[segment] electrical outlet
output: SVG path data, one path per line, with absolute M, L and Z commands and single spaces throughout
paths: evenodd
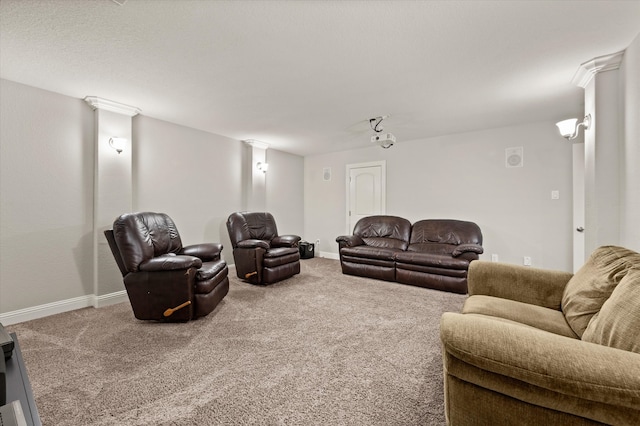
M 318 239 L 316 239 L 315 242 L 315 250 L 318 251 L 319 251 L 320 240 Z
M 524 256 L 523 261 L 523 265 L 526 266 L 531 266 L 532 264 L 532 258 L 528 256 Z
M 498 254 L 492 254 L 491 257 L 491 261 L 493 262 L 497 262 L 499 261 L 499 257 Z
M 559 190 L 552 190 L 551 193 L 551 199 L 554 200 L 558 200 L 560 197 Z

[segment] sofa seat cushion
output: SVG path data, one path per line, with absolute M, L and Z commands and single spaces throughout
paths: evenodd
M 584 265 L 576 273 L 567 284 L 562 299 L 562 309 L 569 324 L 578 336 L 582 336 L 592 318 L 601 308 L 605 302 L 611 295 L 616 286 L 631 268 L 640 264 L 640 254 L 626 248 L 614 246 L 604 246 L 595 250 Z
M 399 264 L 421 265 L 443 269 L 455 269 L 464 271 L 465 275 L 469 265 L 469 260 L 459 258 L 455 258 L 450 255 L 409 251 L 397 253 L 396 260 Z
M 363 246 L 349 247 L 345 247 L 340 250 L 341 255 L 356 258 L 365 258 L 383 260 L 390 261 L 394 261 L 397 255 L 403 251 L 391 248 L 376 247 L 364 245 Z
M 640 339 L 638 335 L 640 328 L 640 269 L 632 269 L 625 275 L 616 287 L 609 298 L 602 306 L 599 312 L 595 314 L 589 323 L 582 337 L 582 340 L 624 350 L 640 353 Z
M 506 299 L 482 295 L 473 295 L 466 300 L 461 313 L 468 314 L 477 314 L 504 319 L 529 326 L 555 334 L 573 338 L 579 338 L 567 322 L 562 312 L 555 310 L 539 306 Z

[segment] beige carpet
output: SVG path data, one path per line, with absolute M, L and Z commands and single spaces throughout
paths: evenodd
M 338 261 L 316 258 L 302 261 L 302 273 L 288 280 L 266 287 L 252 286 L 233 277 L 229 294 L 210 316 L 182 324 L 142 322 L 134 318 L 128 303 L 97 309 L 88 308 L 6 327 L 18 335 L 43 424 L 47 426 L 80 425 L 376 425 L 444 425 L 442 371 L 438 322 L 443 311 L 459 311 L 466 296 L 404 285 L 342 275 Z

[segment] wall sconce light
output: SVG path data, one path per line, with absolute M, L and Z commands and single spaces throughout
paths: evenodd
M 120 154 L 123 150 L 126 143 L 127 139 L 115 137 L 113 137 L 109 139 L 109 145 Z
M 268 171 L 269 165 L 268 163 L 257 162 L 256 166 L 258 170 L 264 172 L 262 173 L 266 173 Z
M 586 130 L 588 130 L 590 126 L 591 118 L 590 113 L 584 117 L 583 122 L 579 123 L 577 118 L 569 119 L 558 122 L 556 125 L 558 127 L 560 134 L 568 140 L 574 140 L 578 135 L 580 125 Z

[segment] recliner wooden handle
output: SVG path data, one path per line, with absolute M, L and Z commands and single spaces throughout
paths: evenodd
M 165 310 L 163 314 L 165 316 L 163 317 L 168 317 L 174 313 L 174 312 L 187 306 L 191 304 L 191 301 L 187 301 L 179 305 L 174 308 L 169 308 Z
M 253 271 L 255 272 L 252 272 L 245 274 L 245 278 L 248 278 L 252 276 L 257 274 L 257 271 Z

